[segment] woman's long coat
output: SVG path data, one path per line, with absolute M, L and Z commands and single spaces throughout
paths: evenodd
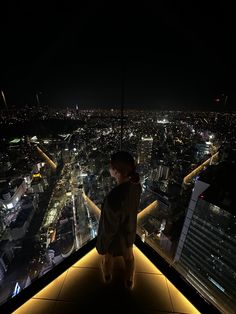
M 132 246 L 135 240 L 137 224 L 137 215 L 141 192 L 142 190 L 139 182 L 135 183 L 128 181 L 120 184 L 111 190 L 109 194 L 105 198 L 101 209 L 101 213 L 98 230 L 96 248 L 99 254 L 104 254 L 109 253 L 114 256 L 120 256 L 124 254 L 126 249 Z

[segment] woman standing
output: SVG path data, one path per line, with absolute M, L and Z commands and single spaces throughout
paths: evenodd
M 111 176 L 115 178 L 117 185 L 108 194 L 105 198 L 101 210 L 101 214 L 99 223 L 96 247 L 98 253 L 102 255 L 102 262 L 101 266 L 103 275 L 105 282 L 110 282 L 112 278 L 113 257 L 122 256 L 125 262 L 126 274 L 125 283 L 127 287 L 132 289 L 134 284 L 134 271 L 135 267 L 133 249 L 133 245 L 136 237 L 137 219 L 137 213 L 142 189 L 139 180 L 139 176 L 135 170 L 135 162 L 132 156 L 128 152 L 120 151 L 111 155 L 110 165 L 110 169 L 109 169 Z

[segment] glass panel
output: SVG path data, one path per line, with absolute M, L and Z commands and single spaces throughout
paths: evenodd
M 117 111 L 110 110 L 83 110 L 75 106 L 65 109 L 47 110 L 48 108 L 39 106 L 31 108 L 27 107 L 1 116 L 2 126 L 0 143 L 1 147 L 0 188 L 0 281 L 1 285 L 0 304 L 13 297 L 26 287 L 49 271 L 87 243 L 96 236 L 100 211 L 98 207 L 111 184 L 107 169 L 108 159 L 103 150 L 104 142 L 111 146 L 110 137 L 118 127 Z M 93 204 L 86 195 L 94 199 Z M 29 108 L 33 116 L 28 116 Z M 14 118 L 13 123 L 7 123 Z
M 236 256 L 235 244 L 236 240 L 235 202 L 232 198 L 233 190 L 228 177 L 234 173 L 235 150 L 231 139 L 235 130 L 235 114 L 211 113 L 168 111 L 146 111 L 124 108 L 123 117 L 121 108 L 115 106 L 104 109 L 82 109 L 76 105 L 66 109 L 50 109 L 46 107 L 25 107 L 9 116 L 9 112 L 3 111 L 1 118 L 1 167 L 0 230 L 1 240 L 0 271 L 1 289 L 0 304 L 14 296 L 96 236 L 101 206 L 105 196 L 115 184 L 108 171 L 109 159 L 111 153 L 121 148 L 130 152 L 135 158 L 142 185 L 142 194 L 139 209 L 137 234 L 172 266 L 201 294 L 223 312 L 233 313 L 235 308 L 236 274 L 235 264 Z M 121 92 L 124 103 L 124 88 Z M 11 116 L 17 117 L 12 123 Z
M 146 112 L 135 115 L 128 112 L 129 120 L 129 127 L 132 133 L 132 142 L 136 137 L 137 147 L 137 161 L 142 180 L 143 193 L 138 216 L 138 235 L 173 267 L 205 298 L 223 312 L 234 313 L 236 306 L 236 263 L 236 251 L 235 247 L 236 239 L 235 193 L 230 180 L 235 174 L 235 144 L 231 140 L 235 131 L 235 114 L 219 113 L 212 112 L 207 115 L 203 112 Z M 134 127 L 137 125 L 143 126 L 138 130 Z

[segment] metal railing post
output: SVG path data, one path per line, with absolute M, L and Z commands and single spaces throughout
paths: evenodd
M 125 79 L 125 67 L 126 66 L 122 65 L 121 74 L 121 108 L 120 119 L 121 123 L 120 140 L 120 150 L 122 150 L 123 146 L 123 141 L 124 123 L 124 101 Z

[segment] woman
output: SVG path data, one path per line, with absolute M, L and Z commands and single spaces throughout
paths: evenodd
M 113 257 L 122 256 L 124 260 L 126 268 L 126 274 L 125 283 L 128 288 L 133 288 L 134 282 L 134 262 L 133 245 L 135 240 L 137 223 L 137 212 L 140 200 L 141 191 L 142 191 L 138 175 L 135 170 L 135 162 L 132 156 L 128 152 L 120 151 L 111 156 L 109 174 L 116 179 L 117 186 L 113 188 L 105 198 L 101 209 L 101 213 L 98 230 L 96 248 L 99 254 L 103 255 L 102 258 L 102 264 L 101 266 L 105 282 L 110 282 L 112 277 Z

